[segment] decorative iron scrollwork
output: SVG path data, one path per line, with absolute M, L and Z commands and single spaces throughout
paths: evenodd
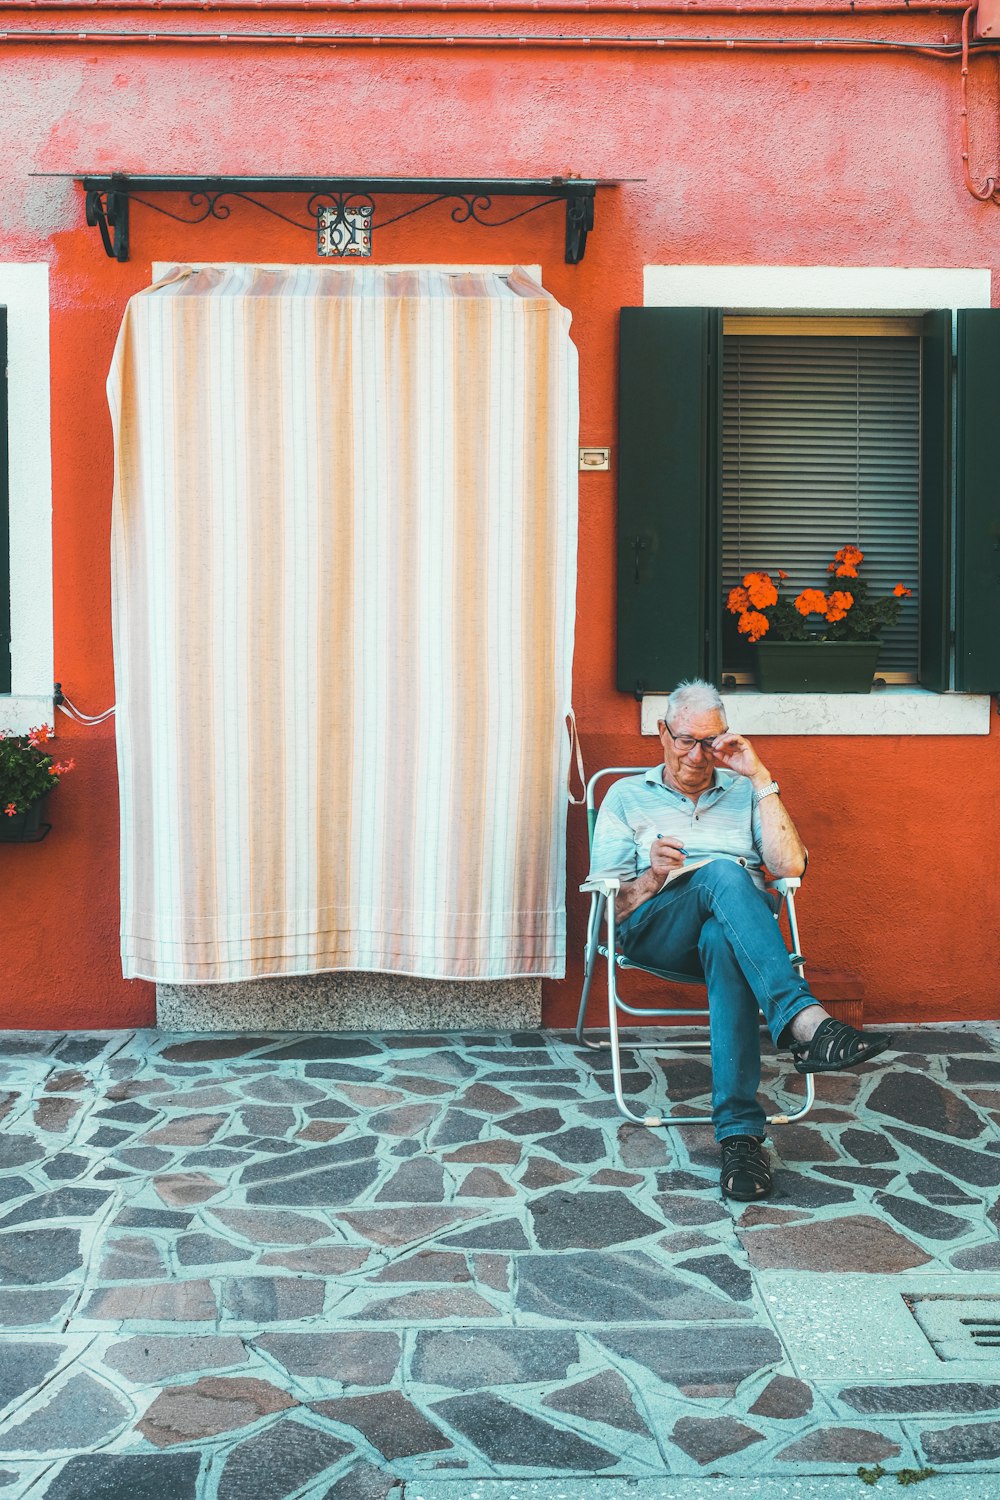
M 180 223 L 192 225 L 229 218 L 236 203 L 246 203 L 294 227 L 316 234 L 320 255 L 370 254 L 370 234 L 444 202 L 453 202 L 449 217 L 456 223 L 472 222 L 487 228 L 501 227 L 556 203 L 566 204 L 565 260 L 572 265 L 583 260 L 588 232 L 593 229 L 596 188 L 616 184 L 575 178 L 462 180 L 456 179 L 396 179 L 193 177 L 114 174 L 107 176 L 88 175 L 77 179 L 84 186 L 87 224 L 99 230 L 106 255 L 121 262 L 129 259 L 129 206 L 132 201 Z M 378 217 L 378 200 L 386 196 L 405 196 L 424 199 L 394 214 Z M 304 195 L 304 217 L 292 217 L 267 199 L 277 195 Z M 532 198 L 537 200 L 511 213 L 500 212 L 494 200 L 498 197 Z M 186 193 L 188 212 L 179 211 L 151 198 L 174 193 Z

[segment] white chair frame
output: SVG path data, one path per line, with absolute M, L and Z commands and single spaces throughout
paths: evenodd
M 592 1051 L 610 1051 L 615 1098 L 622 1115 L 631 1122 L 648 1127 L 673 1126 L 709 1123 L 708 1116 L 636 1114 L 624 1099 L 618 1013 L 639 1017 L 696 1017 L 707 1021 L 707 1007 L 657 1007 L 632 1005 L 618 994 L 617 971 L 635 969 L 673 983 L 704 984 L 704 980 L 685 974 L 634 964 L 618 950 L 616 940 L 615 899 L 622 883 L 615 877 L 602 877 L 586 882 L 580 889 L 592 895 L 585 948 L 585 971 L 576 1031 L 577 1043 Z M 604 959 L 607 967 L 609 1034 L 607 1041 L 589 1041 L 585 1034 L 585 1018 L 598 959 Z M 788 958 L 802 978 L 806 962 L 801 952 L 794 896 L 801 884 L 800 878 L 786 877 L 769 882 L 768 888 L 781 898 L 774 919 L 780 922 L 782 908 L 787 912 L 791 950 Z M 607 767 L 595 773 L 587 783 L 586 802 L 588 825 L 588 845 L 592 847 L 597 813 L 595 788 L 605 778 L 644 773 L 649 767 Z M 803 1119 L 815 1102 L 815 1084 L 812 1074 L 805 1074 L 805 1100 L 794 1113 L 778 1113 L 768 1117 L 768 1124 L 783 1125 Z M 710 1049 L 709 1040 L 680 1038 L 675 1042 L 626 1042 L 627 1050 L 677 1048 Z M 606 926 L 606 942 L 600 942 L 602 921 Z

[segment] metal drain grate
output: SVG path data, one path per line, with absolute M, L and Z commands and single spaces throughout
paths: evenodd
M 964 1360 L 995 1360 L 1000 1349 L 1000 1297 L 963 1298 L 944 1295 L 909 1295 L 904 1298 L 917 1323 L 941 1361 Z

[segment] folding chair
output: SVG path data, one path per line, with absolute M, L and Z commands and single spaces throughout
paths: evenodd
M 629 1121 L 650 1127 L 706 1124 L 706 1116 L 640 1115 L 632 1110 L 624 1099 L 618 1015 L 666 1017 L 693 1016 L 707 1019 L 707 1005 L 696 1007 L 665 1007 L 635 1006 L 623 1000 L 618 991 L 617 971 L 635 969 L 674 983 L 704 984 L 703 978 L 635 964 L 616 948 L 615 900 L 621 881 L 612 877 L 589 880 L 580 889 L 592 895 L 585 950 L 585 972 L 576 1032 L 579 1044 L 593 1051 L 610 1050 L 615 1096 L 620 1111 Z M 598 958 L 603 958 L 607 965 L 609 1040 L 590 1042 L 584 1034 L 585 1017 Z M 801 884 L 800 878 L 789 877 L 772 880 L 767 887 L 781 898 L 774 918 L 780 922 L 781 911 L 786 910 L 791 944 L 790 961 L 802 977 L 805 962 L 800 950 L 794 895 Z M 595 773 L 587 783 L 586 796 L 588 847 L 592 848 L 597 814 L 596 787 L 604 778 L 646 773 L 647 766 L 635 767 L 609 767 Z M 789 1124 L 802 1118 L 811 1109 L 815 1098 L 814 1076 L 806 1074 L 804 1104 L 793 1113 L 780 1113 L 768 1117 L 768 1124 Z M 709 1040 L 679 1038 L 668 1047 L 709 1049 Z M 631 1052 L 654 1046 L 663 1051 L 663 1041 L 652 1043 L 626 1043 Z M 606 922 L 607 942 L 600 941 L 602 920 Z

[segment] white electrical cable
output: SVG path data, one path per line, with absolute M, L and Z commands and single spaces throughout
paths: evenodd
M 56 704 L 67 715 L 85 726 L 94 726 L 103 722 L 115 713 L 116 704 L 97 715 L 91 716 L 80 712 L 60 689 L 60 697 Z

